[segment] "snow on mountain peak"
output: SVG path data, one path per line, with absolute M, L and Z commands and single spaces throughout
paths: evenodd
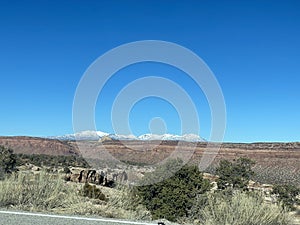
M 186 134 L 182 135 L 166 134 L 159 135 L 157 134 L 145 134 L 138 136 L 139 141 L 140 140 L 171 140 L 182 141 L 199 142 L 205 141 L 204 139 L 199 136 L 195 134 Z
M 182 135 L 168 134 L 151 134 L 149 133 L 138 136 L 138 137 L 131 134 L 130 135 L 112 134 L 100 131 L 82 131 L 74 134 L 70 134 L 59 136 L 50 137 L 48 138 L 63 140 L 98 140 L 104 137 L 108 137 L 114 140 L 139 140 L 143 141 L 158 140 L 171 140 L 178 141 L 197 142 L 205 142 L 206 140 L 195 134 L 186 134 Z

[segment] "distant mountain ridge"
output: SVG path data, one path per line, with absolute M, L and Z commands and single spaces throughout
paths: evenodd
M 61 140 L 68 140 L 66 141 L 75 140 L 99 140 L 105 137 L 114 140 L 138 140 L 142 141 L 159 140 L 170 140 L 177 141 L 198 142 L 205 142 L 207 141 L 203 138 L 195 134 L 185 134 L 181 135 L 169 134 L 144 134 L 139 136 L 131 135 L 110 134 L 105 132 L 99 131 L 84 131 L 74 134 L 68 134 L 60 136 L 54 136 L 48 137 L 46 138 Z
M 164 141 L 156 140 L 150 140 L 150 138 L 159 138 L 152 135 L 145 135 L 141 137 L 149 141 L 127 139 L 123 141 L 113 140 L 111 137 L 102 135 L 101 140 L 99 137 L 102 133 L 98 133 L 92 132 L 97 141 L 80 142 L 76 142 L 72 140 L 61 140 L 37 137 L 13 136 L 0 136 L 0 146 L 11 148 L 16 154 L 32 154 L 82 156 L 86 157 L 90 150 L 92 154 L 99 152 L 107 152 L 111 155 L 124 162 L 130 162 L 142 164 L 148 164 L 153 165 L 164 160 L 172 154 L 178 145 L 178 141 L 168 140 Z M 300 142 L 289 142 L 285 143 L 275 142 L 262 142 L 258 143 L 222 143 L 221 147 L 212 165 L 217 163 L 223 159 L 233 160 L 240 157 L 245 157 L 253 159 L 256 163 L 255 170 L 257 175 L 263 179 L 268 179 L 272 181 L 288 182 L 292 182 L 297 185 L 300 185 Z M 189 150 L 195 147 L 194 153 L 190 162 L 198 164 L 201 160 L 204 153 L 205 153 L 208 142 L 197 142 L 196 145 L 186 142 L 180 146 L 180 151 Z M 133 138 L 126 136 L 121 136 L 117 135 L 118 138 Z M 106 155 L 102 154 L 103 160 L 106 160 Z M 173 136 L 166 135 L 169 139 Z M 69 136 L 64 138 L 70 139 Z

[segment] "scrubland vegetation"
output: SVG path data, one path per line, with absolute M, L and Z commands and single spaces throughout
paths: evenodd
M 62 155 L 58 156 L 52 155 L 48 155 L 38 154 L 40 155 L 34 154 L 30 155 L 26 154 L 17 154 L 16 157 L 17 165 L 24 165 L 25 163 L 29 163 L 40 167 L 44 166 L 45 167 L 63 167 L 67 166 L 82 167 L 89 167 L 89 165 L 84 158 L 76 156 L 66 156 Z
M 105 196 L 101 189 L 95 187 L 87 184 L 78 186 L 72 183 L 66 183 L 62 178 L 43 171 L 35 175 L 33 174 L 29 175 L 25 173 L 21 173 L 13 175 L 0 182 L 0 207 L 3 207 L 16 209 L 34 211 L 42 211 L 73 214 L 88 215 L 94 214 L 103 216 L 130 219 L 150 219 L 148 211 L 141 205 L 133 209 L 133 198 L 129 198 L 126 189 L 114 191 L 110 196 Z
M 298 187 L 286 184 L 275 186 L 272 193 L 279 200 L 273 204 L 265 202 L 263 193 L 252 192 L 247 189 L 248 182 L 255 175 L 252 169 L 254 162 L 249 159 L 241 158 L 231 162 L 225 160 L 220 162 L 215 172 L 219 177 L 217 181 L 217 188 L 212 190 L 211 182 L 203 177 L 196 166 L 182 166 L 181 160 L 173 160 L 158 168 L 152 173 L 146 174 L 138 186 L 119 185 L 115 188 L 107 188 L 89 184 L 81 184 L 73 182 L 65 182 L 62 174 L 50 174 L 45 171 L 41 171 L 37 173 L 21 172 L 16 172 L 17 158 L 10 149 L 0 147 L 1 170 L 3 178 L 0 182 L 0 207 L 11 208 L 23 210 L 38 211 L 86 215 L 98 215 L 102 216 L 136 220 L 147 220 L 164 219 L 182 224 L 217 225 L 283 225 L 292 224 L 292 218 L 288 211 L 293 209 L 299 202 L 300 191 Z
M 275 165 L 270 168 L 271 167 L 266 167 L 254 165 L 256 166 L 252 169 L 255 171 L 254 177 L 253 179 L 262 183 L 268 183 L 281 185 L 279 184 L 290 184 L 298 186 L 300 186 L 300 173 L 295 170 L 295 172 L 289 168 L 288 167 L 288 166 L 292 166 L 288 163 L 287 163 L 286 167 L 282 166 L 277 166 Z
M 191 211 L 192 215 L 196 220 L 195 224 L 212 225 L 218 224 L 231 225 L 285 225 L 291 223 L 291 219 L 287 212 L 283 210 L 280 206 L 276 205 L 272 205 L 265 203 L 262 196 L 256 195 L 249 195 L 248 193 L 239 191 L 231 196 L 222 193 L 208 194 L 206 202 L 204 208 L 198 207 L 194 207 Z
M 45 172 L 42 172 L 36 175 L 23 173 L 14 174 L 6 178 L 4 181 L 0 182 L 0 207 L 11 207 L 19 209 L 32 210 L 49 210 L 57 208 L 64 208 L 68 207 L 76 202 L 76 191 L 71 187 L 67 185 L 63 180 L 58 177 L 54 175 L 50 175 Z

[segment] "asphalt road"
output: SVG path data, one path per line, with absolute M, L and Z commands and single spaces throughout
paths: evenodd
M 22 212 L 8 211 L 0 211 L 0 225 L 63 225 L 119 225 L 125 225 L 123 224 L 131 225 L 129 224 L 136 225 L 157 225 L 157 223 L 135 222 L 131 221 L 127 221 L 117 220 L 106 218 L 79 217 L 73 216 L 67 216 L 47 214 L 33 213 Z

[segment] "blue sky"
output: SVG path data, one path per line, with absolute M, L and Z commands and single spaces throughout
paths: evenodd
M 223 91 L 227 112 L 227 127 L 224 141 L 231 142 L 282 141 L 300 141 L 300 10 L 300 1 L 292 1 L 177 1 L 75 1 L 0 1 L 0 79 L 1 83 L 0 94 L 0 135 L 27 135 L 38 136 L 59 135 L 72 132 L 72 104 L 77 85 L 85 71 L 91 63 L 108 50 L 128 42 L 143 40 L 161 40 L 173 42 L 188 48 L 200 56 L 213 71 Z M 99 97 L 96 109 L 96 123 L 99 130 L 113 132 L 110 120 L 110 108 L 115 96 L 126 83 L 140 77 L 158 74 L 180 84 L 190 95 L 199 111 L 200 135 L 208 139 L 210 131 L 210 113 L 207 102 L 201 90 L 188 78 L 175 69 L 162 65 L 146 63 L 121 70 L 111 80 Z M 168 103 L 160 99 L 148 98 L 138 103 L 132 110 L 129 120 L 133 133 L 138 134 L 149 132 L 149 121 L 154 117 L 162 117 L 165 121 L 168 133 L 180 133 L 180 121 L 175 109 Z

